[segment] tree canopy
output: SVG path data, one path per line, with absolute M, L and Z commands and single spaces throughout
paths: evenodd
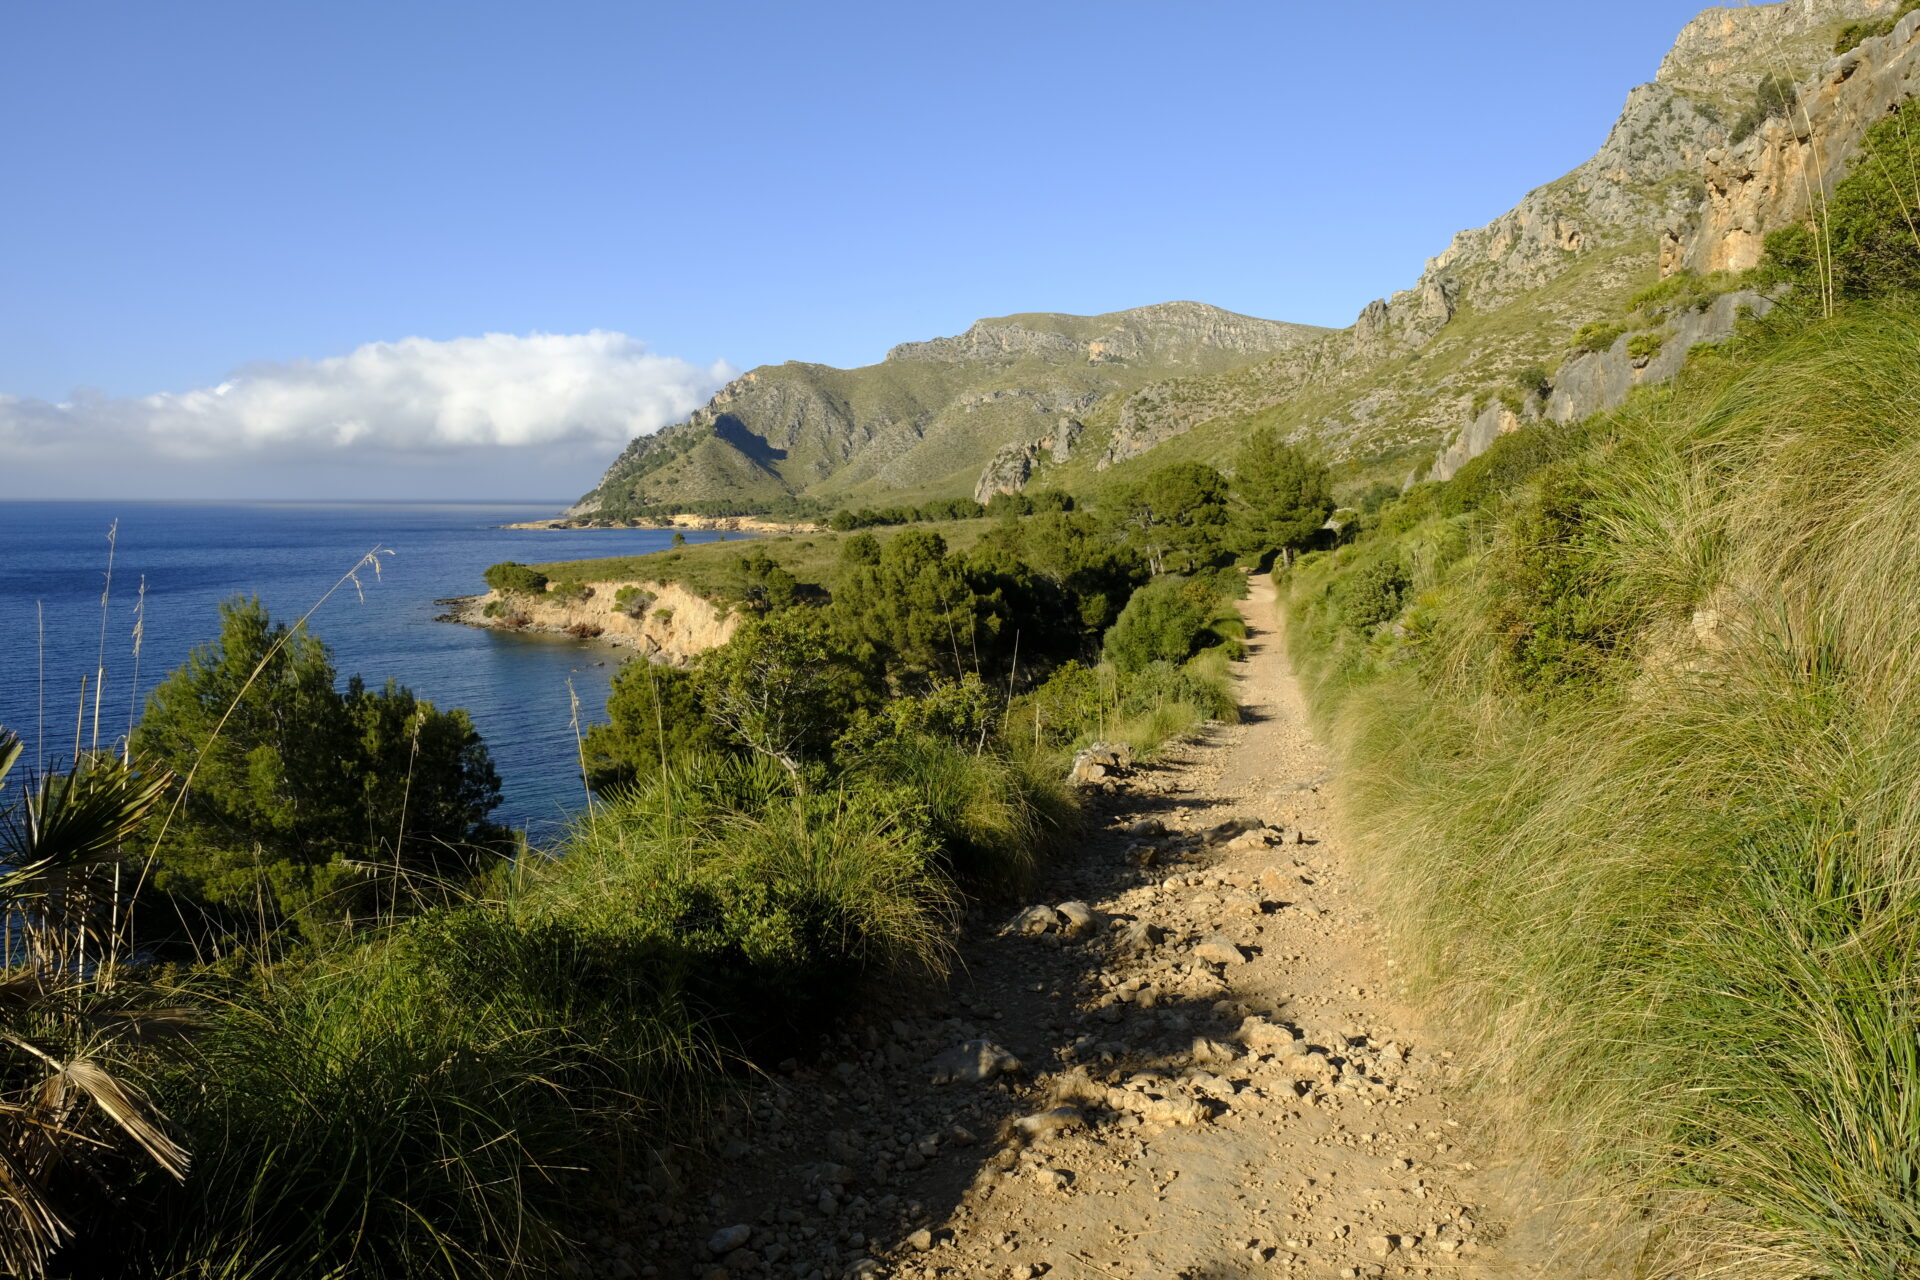
M 1116 487 L 1101 503 L 1124 538 L 1145 560 L 1152 573 L 1190 573 L 1216 565 L 1224 559 L 1228 549 L 1228 482 L 1217 470 L 1204 464 L 1188 462 L 1159 467 L 1139 480 Z
M 505 833 L 486 820 L 500 799 L 500 783 L 485 745 L 462 710 L 441 711 L 392 681 L 375 693 L 355 676 L 341 692 L 327 646 L 304 630 L 273 622 L 258 598 L 238 598 L 220 607 L 221 636 L 193 653 L 153 691 L 129 747 L 135 756 L 192 780 L 159 854 L 155 886 L 208 907 L 279 919 L 312 911 L 332 915 L 362 907 L 377 887 L 367 868 L 386 869 L 416 884 L 469 873 L 504 847 Z
M 1250 434 L 1237 453 L 1233 486 L 1232 535 L 1242 560 L 1263 567 L 1277 555 L 1287 555 L 1302 548 L 1322 529 L 1334 508 L 1328 468 L 1281 439 L 1269 428 Z
M 832 610 L 836 626 L 853 646 L 871 651 L 897 683 L 915 683 L 934 678 L 955 679 L 983 664 L 992 665 L 997 657 L 1006 609 L 997 593 L 976 591 L 960 559 L 948 553 L 944 539 L 930 530 L 909 528 L 884 543 L 873 562 L 851 562 L 836 591 Z

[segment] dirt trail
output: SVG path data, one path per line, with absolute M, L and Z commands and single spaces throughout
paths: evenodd
M 811 1280 L 883 1276 L 949 1280 L 1196 1280 L 1277 1275 L 1511 1277 L 1541 1274 L 1502 1248 L 1511 1228 L 1498 1211 L 1447 1052 L 1392 995 L 1393 980 L 1331 818 L 1332 760 L 1313 736 L 1273 624 L 1272 585 L 1258 578 L 1248 604 L 1249 657 L 1240 670 L 1245 720 L 1129 771 L 1090 805 L 1089 839 L 1033 897 L 1046 910 L 975 920 L 962 947 L 963 973 L 945 993 L 900 993 L 891 1008 L 818 1065 L 793 1064 L 760 1095 L 718 1175 L 699 1178 L 694 1206 L 657 1204 L 651 1229 L 612 1245 L 611 1274 Z M 655 1191 L 678 1179 L 669 1168 L 654 1171 Z

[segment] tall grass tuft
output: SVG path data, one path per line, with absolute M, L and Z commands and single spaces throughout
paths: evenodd
M 1699 360 L 1674 392 L 1644 398 L 1609 420 L 1586 452 L 1553 463 L 1434 560 L 1438 521 L 1401 533 L 1391 549 L 1420 567 L 1387 624 L 1343 625 L 1338 590 L 1379 545 L 1306 564 L 1292 586 L 1292 633 L 1346 761 L 1348 819 L 1364 838 L 1400 947 L 1460 1018 L 1483 1030 L 1485 1081 L 1512 1101 L 1547 1154 L 1662 1226 L 1644 1265 L 1662 1275 L 1721 1265 L 1744 1275 L 1891 1280 L 1920 1271 L 1920 697 L 1920 308 L 1896 303 L 1842 310 L 1835 320 L 1749 338 Z

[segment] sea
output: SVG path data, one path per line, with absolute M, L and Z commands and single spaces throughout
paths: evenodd
M 536 844 L 556 837 L 586 802 L 575 751 L 576 698 L 581 726 L 602 719 L 611 678 L 629 651 L 571 638 L 503 633 L 438 620 L 445 598 L 484 592 L 483 570 L 499 561 L 539 562 L 644 553 L 670 545 L 670 530 L 513 530 L 501 526 L 549 517 L 565 502 L 429 503 L 325 502 L 0 502 L 0 724 L 23 738 L 29 760 L 71 759 L 76 741 L 94 742 L 97 698 L 99 743 L 122 740 L 154 685 L 217 633 L 220 602 L 257 594 L 275 619 L 291 623 L 313 609 L 307 628 L 329 646 L 341 681 L 356 673 L 376 688 L 392 677 L 441 708 L 464 707 L 487 742 L 503 784 L 504 800 L 494 819 L 526 830 Z M 743 535 L 685 531 L 690 543 Z M 96 688 L 95 674 L 103 652 L 102 599 L 106 680 Z

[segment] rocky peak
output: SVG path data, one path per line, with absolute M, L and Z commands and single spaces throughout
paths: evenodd
M 1899 0 L 1788 0 L 1784 3 L 1755 6 L 1724 6 L 1707 9 L 1684 27 L 1656 74 L 1656 84 L 1707 101 L 1744 100 L 1765 74 L 1791 72 L 1825 56 L 1836 23 L 1890 15 Z
M 1485 226 L 1459 232 L 1446 250 L 1430 261 L 1415 287 L 1368 305 L 1356 322 L 1352 345 L 1355 358 L 1375 358 L 1426 344 L 1461 304 L 1488 310 L 1551 281 L 1584 252 L 1664 233 L 1668 268 L 1683 257 L 1674 244 L 1698 207 L 1698 181 L 1711 153 L 1724 152 L 1729 139 L 1728 122 L 1744 108 L 1761 78 L 1773 71 L 1791 73 L 1823 62 L 1838 23 L 1891 13 L 1898 0 L 1789 0 L 1777 5 L 1709 9 L 1684 27 L 1653 81 L 1630 90 L 1619 118 L 1596 154 L 1561 178 L 1528 194 L 1515 208 Z

